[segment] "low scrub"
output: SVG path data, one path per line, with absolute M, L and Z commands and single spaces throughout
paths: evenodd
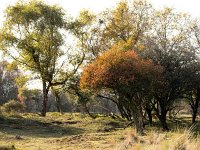
M 23 112 L 24 110 L 24 108 L 23 103 L 22 105 L 19 101 L 13 100 L 9 100 L 9 101 L 1 106 L 1 111 L 8 113 L 12 113 Z
M 15 146 L 13 145 L 7 145 L 9 146 L 5 145 L 4 146 L 0 146 L 0 150 L 16 150 Z
M 200 146 L 200 141 L 199 143 L 198 138 L 194 138 L 193 133 L 191 129 L 185 129 L 184 131 L 180 132 L 180 131 L 165 133 L 159 133 L 154 131 L 150 132 L 145 136 L 140 136 L 132 129 L 133 130 L 129 130 L 124 142 L 120 145 L 118 150 L 125 150 L 129 149 L 138 150 L 198 150 Z

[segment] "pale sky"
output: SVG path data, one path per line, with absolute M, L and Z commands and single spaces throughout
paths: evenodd
M 63 7 L 70 15 L 74 16 L 78 15 L 79 11 L 84 8 L 89 9 L 93 12 L 99 12 L 106 9 L 107 8 L 111 8 L 115 7 L 115 4 L 121 0 L 45 0 L 47 3 L 52 4 L 57 4 Z M 191 14 L 195 17 L 199 17 L 200 15 L 200 1 L 198 0 L 148 0 L 157 8 L 159 8 L 165 6 L 170 6 L 175 8 L 178 10 L 190 13 Z M 0 25 L 3 19 L 3 12 L 8 5 L 12 5 L 16 3 L 19 0 L 0 0 Z M 128 0 L 130 1 L 132 0 Z
M 115 4 L 121 0 L 43 0 L 46 2 L 50 4 L 57 4 L 63 7 L 66 12 L 70 15 L 75 17 L 76 16 L 78 15 L 80 10 L 84 8 L 86 9 L 90 9 L 92 12 L 97 13 L 106 9 L 107 8 L 113 8 L 117 5 Z M 161 8 L 165 6 L 173 7 L 179 11 L 188 13 L 195 17 L 199 17 L 200 19 L 200 0 L 149 0 L 153 5 L 156 8 Z M 2 25 L 4 13 L 3 13 L 7 6 L 12 5 L 13 5 L 19 0 L 0 0 L 0 26 Z M 34 83 L 30 83 L 29 87 L 32 88 L 38 88 L 42 86 L 38 83 L 40 82 L 32 82 Z M 129 0 L 127 1 L 131 1 L 133 0 Z
M 77 16 L 78 15 L 80 10 L 84 8 L 90 9 L 93 12 L 99 12 L 105 9 L 106 8 L 110 8 L 114 7 L 117 1 L 120 1 L 118 0 L 43 0 L 46 2 L 50 4 L 57 4 L 63 7 L 65 11 L 69 14 L 73 16 Z M 3 18 L 3 12 L 8 5 L 12 5 L 16 3 L 19 0 L 0 0 L 0 22 L 2 22 Z

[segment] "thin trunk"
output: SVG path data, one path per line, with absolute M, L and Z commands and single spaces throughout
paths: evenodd
M 126 118 L 128 121 L 128 119 L 121 105 L 118 104 L 117 106 L 120 113 L 122 117 L 122 118 Z
M 200 99 L 200 88 L 198 87 L 197 86 L 196 93 L 196 98 L 193 106 L 191 106 L 193 112 L 192 115 L 192 123 L 193 125 L 196 121 L 196 117 L 198 112 L 198 110 Z
M 93 119 L 97 118 L 96 117 L 90 113 L 90 112 L 86 104 L 84 104 L 84 107 L 87 114 Z
M 143 119 L 142 115 L 139 114 L 139 111 L 134 110 L 136 111 L 134 111 L 133 109 L 132 116 L 133 114 L 133 119 L 136 130 L 137 133 L 142 135 L 143 133 L 144 135 L 144 126 Z
M 144 123 L 143 119 L 142 106 L 142 101 L 139 95 L 138 93 L 137 95 L 134 99 L 134 97 L 129 100 L 132 101 L 131 107 L 132 115 L 136 130 L 137 133 L 143 135 L 144 133 Z
M 172 114 L 172 110 L 169 110 L 169 114 L 168 112 L 169 116 L 169 120 L 170 118 L 172 121 L 173 117 Z
M 157 98 L 157 103 L 154 107 L 154 109 L 156 113 L 156 115 L 159 120 L 164 131 L 169 131 L 169 129 L 167 123 L 167 114 L 169 110 L 168 108 L 167 110 L 168 106 L 165 102 L 167 100 L 163 99 Z
M 145 113 L 144 117 L 146 117 L 146 113 L 148 118 L 149 124 L 150 125 L 152 125 L 153 121 L 152 113 L 153 107 L 150 105 L 152 105 L 150 101 L 145 100 L 146 104 L 145 105 Z
M 124 116 L 128 121 L 132 121 L 132 117 L 131 119 L 132 114 L 130 109 L 128 108 L 130 107 L 128 103 L 127 105 L 127 103 L 124 96 L 120 95 L 119 96 L 119 100 L 118 98 L 119 103 L 117 105 L 120 112 L 123 118 Z
M 167 111 L 161 111 L 161 113 L 158 117 L 161 123 L 162 127 L 164 131 L 169 131 L 169 129 L 167 123 Z
M 60 102 L 60 97 L 58 93 L 56 92 L 54 92 L 55 97 L 56 107 L 58 112 L 63 113 Z
M 152 110 L 148 108 L 146 108 L 146 110 L 148 118 L 149 123 L 151 126 L 153 122 L 152 119 L 153 121 L 152 116 Z
M 197 110 L 193 110 L 192 117 L 192 124 L 194 124 L 196 122 Z
M 47 107 L 48 97 L 48 88 L 45 81 L 43 81 L 43 102 L 42 107 L 41 116 L 46 116 Z
M 128 111 L 124 109 L 122 105 L 116 105 L 118 106 L 118 110 L 119 110 L 122 117 L 123 118 L 125 118 L 129 121 L 131 121 L 131 117 L 130 114 L 127 113 Z

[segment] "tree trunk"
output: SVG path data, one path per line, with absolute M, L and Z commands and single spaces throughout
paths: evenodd
M 48 91 L 49 88 L 47 86 L 45 81 L 43 81 L 43 102 L 42 107 L 41 116 L 44 116 L 45 118 L 47 109 L 48 96 L 48 93 L 49 89 Z
M 172 109 L 170 109 L 168 115 L 169 113 L 169 119 L 172 120 L 173 118 L 172 113 Z
M 164 131 L 169 131 L 169 130 L 166 120 L 167 122 L 167 111 L 161 111 L 161 113 L 158 117 L 161 123 L 162 127 Z
M 122 117 L 127 119 L 128 121 L 132 121 L 132 117 L 131 119 L 132 114 L 132 110 L 131 110 L 129 105 L 125 99 L 125 97 L 120 94 L 119 97 L 118 101 L 119 101 L 117 104 L 118 109 L 120 112 Z
M 169 129 L 167 123 L 167 114 L 169 110 L 169 106 L 167 105 L 170 105 L 165 102 L 167 100 L 163 99 L 157 98 L 157 103 L 154 108 L 154 109 L 156 113 L 156 115 L 159 120 L 164 131 L 169 131 Z
M 90 113 L 90 112 L 86 104 L 83 104 L 86 112 L 92 119 L 95 119 L 96 117 Z
M 122 105 L 118 104 L 117 106 L 119 111 L 120 111 L 120 113 L 123 119 L 124 118 L 125 118 L 129 121 L 131 121 L 131 118 L 130 113 L 126 113 L 129 111 L 127 110 L 125 110 Z
M 133 119 L 136 130 L 137 133 L 142 135 L 143 133 L 144 135 L 144 126 L 143 119 L 142 115 L 139 114 L 139 111 L 135 110 L 133 110 L 132 115 L 133 115 Z
M 54 92 L 55 97 L 56 107 L 58 112 L 63 113 L 60 102 L 60 97 L 58 93 L 56 92 Z
M 196 121 L 197 111 L 195 110 L 193 110 L 192 117 L 192 123 L 193 125 Z
M 138 93 L 137 96 L 138 97 L 132 98 L 129 100 L 132 101 L 131 107 L 132 115 L 136 130 L 137 133 L 143 135 L 144 133 L 144 123 L 143 119 L 142 106 L 142 101 Z
M 152 122 L 153 119 L 152 118 L 152 110 L 147 108 L 146 109 L 146 110 L 149 122 L 149 125 L 152 125 L 153 120 Z
M 196 117 L 198 112 L 199 101 L 200 100 L 196 98 L 196 99 L 193 106 L 191 106 L 192 110 L 192 123 L 193 125 L 196 121 Z
M 191 104 L 192 112 L 193 110 L 192 115 L 192 123 L 193 125 L 196 121 L 196 117 L 198 112 L 198 110 L 200 99 L 200 88 L 198 87 L 197 86 L 196 93 L 196 98 L 194 103 L 193 101 L 193 107 Z

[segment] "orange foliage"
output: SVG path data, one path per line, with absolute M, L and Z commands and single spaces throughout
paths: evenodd
M 162 71 L 161 67 L 159 66 L 154 65 L 150 60 L 144 60 L 140 58 L 139 57 L 135 52 L 131 50 L 127 51 L 120 50 L 115 47 L 113 47 L 113 48 L 105 52 L 94 61 L 84 68 L 80 81 L 81 90 L 82 89 L 86 89 L 95 90 L 103 88 L 107 88 L 116 89 L 118 90 L 122 88 L 126 90 L 135 87 L 139 88 L 139 86 L 141 87 L 145 86 L 158 77 Z

